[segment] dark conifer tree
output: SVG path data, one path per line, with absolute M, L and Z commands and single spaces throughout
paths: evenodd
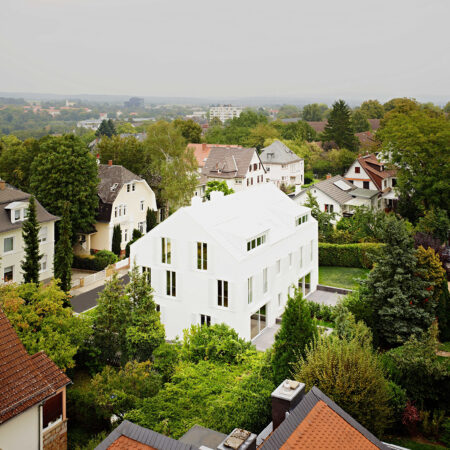
M 60 223 L 60 236 L 55 248 L 54 267 L 54 274 L 55 278 L 60 280 L 60 287 L 66 292 L 70 291 L 71 287 L 71 270 L 73 259 L 73 251 L 71 243 L 72 235 L 70 216 L 70 205 L 67 201 L 63 207 L 63 212 L 62 219 Z
M 24 283 L 39 283 L 39 272 L 40 266 L 39 262 L 42 257 L 39 253 L 39 236 L 38 238 L 40 227 L 37 220 L 36 209 L 36 205 L 34 196 L 30 196 L 27 217 L 27 218 L 22 227 L 22 234 L 24 242 L 25 258 L 21 265 L 23 271 Z
M 112 245 L 112 252 L 116 254 L 119 258 L 120 257 L 121 249 L 121 239 L 122 241 L 121 230 L 120 225 L 115 225 L 113 230 Z
M 157 212 L 148 208 L 147 207 L 146 220 L 146 231 L 148 232 L 156 226 L 157 222 L 157 215 L 156 217 Z

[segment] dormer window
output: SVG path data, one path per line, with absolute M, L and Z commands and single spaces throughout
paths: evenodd
M 20 221 L 21 217 L 21 211 L 20 209 L 16 209 L 15 211 L 14 209 L 14 219 L 15 223 L 16 221 Z
M 28 202 L 16 201 L 18 202 L 13 202 L 6 206 L 5 208 L 6 210 L 10 210 L 10 217 L 11 223 L 13 223 L 25 220 L 27 216 L 28 204 Z
M 295 219 L 295 223 L 297 227 L 298 226 L 302 224 L 307 222 L 308 220 L 308 214 L 300 216 L 299 216 Z
M 263 245 L 266 241 L 267 237 L 267 233 L 263 233 L 247 241 L 247 251 L 250 251 L 259 246 Z

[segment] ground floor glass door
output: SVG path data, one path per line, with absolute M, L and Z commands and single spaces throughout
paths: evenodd
M 251 339 L 252 339 L 260 333 L 267 325 L 267 305 L 264 305 L 257 311 L 252 315 L 250 319 L 251 333 Z

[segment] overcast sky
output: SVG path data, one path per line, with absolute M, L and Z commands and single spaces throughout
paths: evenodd
M 120 94 L 158 96 L 211 97 L 242 96 L 267 96 L 369 98 L 387 99 L 396 96 L 423 98 L 429 96 L 450 97 L 450 0 L 140 0 L 0 0 L 0 91 L 72 94 Z

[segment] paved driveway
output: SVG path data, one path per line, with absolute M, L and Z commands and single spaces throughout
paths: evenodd
M 312 301 L 316 303 L 323 304 L 331 306 L 335 306 L 338 302 L 338 300 L 344 296 L 343 294 L 339 294 L 334 292 L 329 292 L 321 290 L 318 289 L 312 293 L 307 296 L 307 300 Z
M 72 297 L 71 302 L 74 312 L 79 313 L 86 311 L 96 306 L 97 304 L 98 295 L 103 291 L 105 286 L 104 284 L 93 289 Z M 129 284 L 129 275 L 125 275 L 120 280 L 125 284 Z

